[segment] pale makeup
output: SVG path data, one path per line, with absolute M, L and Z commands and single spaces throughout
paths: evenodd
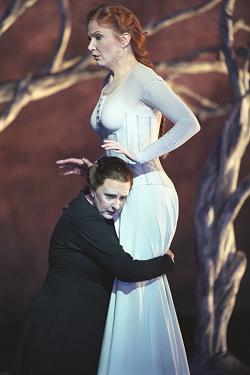
M 104 181 L 103 185 L 99 186 L 96 190 L 92 190 L 88 196 L 88 200 L 97 208 L 101 215 L 106 219 L 114 219 L 118 216 L 121 211 L 128 196 L 131 186 L 130 182 L 123 182 L 115 180 L 109 179 L 108 178 Z
M 123 43 L 114 32 L 111 28 L 105 27 L 100 26 L 95 20 L 89 22 L 88 28 L 88 32 L 89 42 L 88 48 L 97 65 L 105 67 L 111 70 L 118 64 L 124 52 L 123 51 L 124 48 Z

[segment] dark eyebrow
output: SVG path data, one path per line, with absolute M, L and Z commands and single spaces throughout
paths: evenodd
M 118 194 L 109 193 L 103 193 L 107 196 L 109 196 L 116 197 L 117 195 Z M 121 198 L 126 198 L 129 196 L 127 195 L 121 195 L 120 199 Z
M 94 33 L 90 34 L 87 35 L 91 36 L 95 36 L 97 34 L 101 34 L 102 36 L 102 32 L 100 31 L 95 31 Z
M 121 196 L 121 198 L 127 198 L 128 196 L 129 195 L 125 195 Z

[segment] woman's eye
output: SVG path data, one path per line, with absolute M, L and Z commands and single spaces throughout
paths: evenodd
M 114 199 L 114 196 L 109 194 L 106 194 L 106 197 L 109 199 Z
M 101 40 L 102 36 L 98 34 L 96 36 L 96 40 Z

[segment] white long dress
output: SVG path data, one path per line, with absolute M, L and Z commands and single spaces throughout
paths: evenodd
M 178 198 L 173 184 L 160 165 L 159 156 L 180 146 L 199 130 L 199 124 L 192 112 L 158 75 L 150 68 L 138 63 L 127 75 L 116 89 L 110 95 L 101 95 L 91 117 L 91 125 L 97 131 L 102 139 L 111 139 L 119 142 L 130 150 L 134 151 L 139 159 L 138 163 L 132 162 L 122 155 L 109 150 L 107 154 L 121 157 L 130 164 L 133 171 L 133 187 L 119 219 L 115 224 L 119 239 L 125 250 L 137 259 L 148 259 L 163 254 L 170 245 L 176 228 L 178 213 Z M 189 375 L 189 370 L 185 350 L 166 275 L 145 282 L 135 283 L 128 283 L 115 280 L 111 297 L 101 353 L 98 375 Z M 158 140 L 158 135 L 161 117 L 161 112 L 174 123 L 173 127 Z

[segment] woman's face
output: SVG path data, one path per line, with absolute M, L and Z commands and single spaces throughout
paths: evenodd
M 129 194 L 130 189 L 131 185 L 130 182 L 123 182 L 110 179 L 107 178 L 102 185 L 98 187 L 95 191 L 91 190 L 91 194 L 93 198 L 95 207 L 96 207 L 102 216 L 106 219 L 115 219 L 120 213 Z
M 122 43 L 112 29 L 107 27 L 102 27 L 94 20 L 89 23 L 88 27 L 88 31 L 89 41 L 88 49 L 98 65 L 111 69 L 115 66 L 123 55 L 123 50 Z

